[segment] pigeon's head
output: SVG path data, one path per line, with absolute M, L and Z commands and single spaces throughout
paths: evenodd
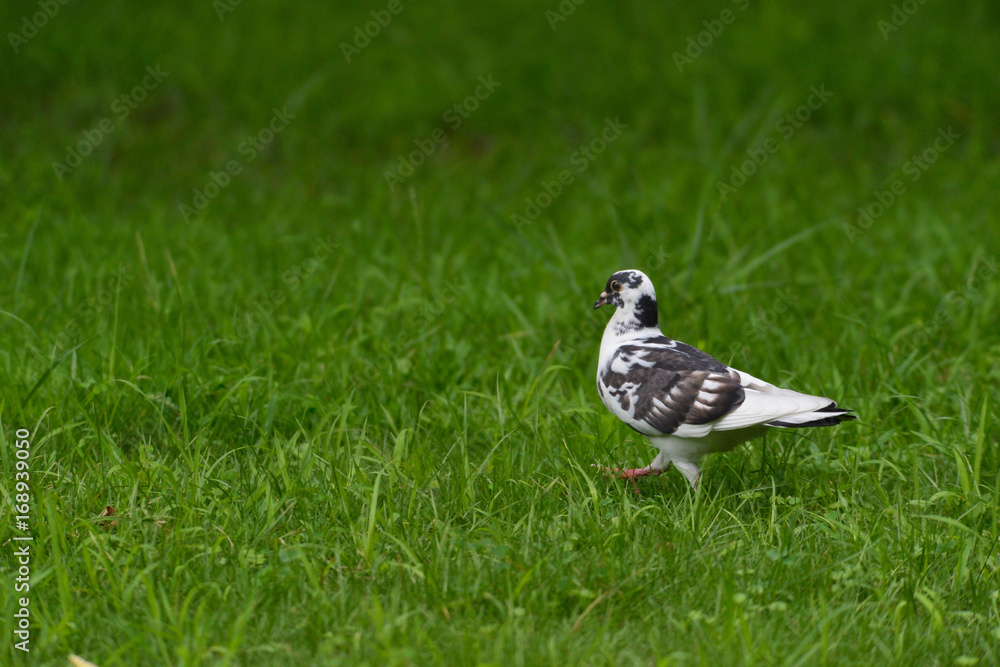
M 624 270 L 614 273 L 608 280 L 604 290 L 594 305 L 594 310 L 606 304 L 615 305 L 619 310 L 613 319 L 619 320 L 626 329 L 642 329 L 658 326 L 658 311 L 654 287 L 650 279 L 639 270 Z
M 637 270 L 624 270 L 614 273 L 608 280 L 604 290 L 594 305 L 595 309 L 607 304 L 613 305 L 624 310 L 643 309 L 650 305 L 655 313 L 656 301 L 655 292 L 651 281 L 645 274 Z

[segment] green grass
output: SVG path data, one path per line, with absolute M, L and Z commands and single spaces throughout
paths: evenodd
M 71 652 L 101 665 L 457 665 L 994 664 L 1000 661 L 1000 458 L 994 410 L 1000 405 L 998 119 L 999 18 L 990 3 L 926 4 L 885 41 L 877 24 L 892 14 L 892 3 L 758 3 L 581 5 L 552 31 L 543 4 L 522 2 L 475 10 L 446 3 L 409 3 L 348 65 L 339 46 L 386 4 L 241 3 L 221 21 L 209 1 L 116 6 L 66 5 L 15 54 L 7 39 L 0 116 L 0 485 L 0 637 L 13 638 L 15 430 L 31 429 L 32 653 L 26 657 L 5 641 L 3 663 L 63 665 Z M 709 459 L 697 494 L 677 472 L 640 483 L 642 494 L 596 475 L 591 463 L 645 465 L 655 452 L 600 405 L 593 378 L 606 312 L 590 308 L 611 272 L 642 268 L 657 282 L 664 331 L 764 379 L 834 398 L 857 411 L 861 421 L 797 434 L 781 433 Z M 383 174 L 441 127 L 449 141 L 391 191 Z M 736 18 L 680 73 L 673 57 L 727 7 Z M 52 166 L 107 117 L 115 126 L 79 165 L 59 181 Z M 241 171 L 188 222 L 179 209 L 234 159 Z M 501 84 L 456 129 L 443 115 L 490 74 Z M 168 75 L 120 121 L 111 105 L 159 64 Z M 718 183 L 763 146 L 778 146 L 737 191 L 721 199 Z M 565 169 L 574 180 L 528 225 L 511 221 Z M 960 136 L 915 181 L 905 165 L 950 127 Z M 286 106 L 295 117 L 250 159 L 239 147 Z M 788 137 L 779 122 L 808 101 L 813 85 L 834 93 Z M 609 117 L 628 126 L 582 169 L 577 149 L 599 136 Z M 905 190 L 864 230 L 856 215 L 898 179 Z M 0 7 L 2 33 L 16 31 L 39 5 L 17 1 Z

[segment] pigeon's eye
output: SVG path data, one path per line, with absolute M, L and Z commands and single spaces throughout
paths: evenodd
M 616 280 L 615 280 L 611 282 L 611 290 L 617 293 L 621 291 L 622 290 L 622 286 L 620 282 Z

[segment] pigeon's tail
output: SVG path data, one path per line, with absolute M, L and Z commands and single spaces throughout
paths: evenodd
M 767 426 L 783 428 L 797 428 L 831 426 L 847 421 L 855 420 L 856 416 L 848 409 L 838 408 L 836 402 L 831 402 L 828 406 L 816 410 L 794 414 L 766 423 Z

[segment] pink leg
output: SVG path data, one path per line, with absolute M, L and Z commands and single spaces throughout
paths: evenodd
M 637 495 L 641 495 L 639 488 L 635 481 L 638 478 L 648 476 L 656 476 L 661 474 L 664 470 L 648 466 L 641 468 L 631 469 L 609 468 L 595 463 L 594 466 L 604 473 L 606 477 L 613 477 L 628 480 L 631 484 L 634 491 Z
M 649 476 L 655 476 L 660 475 L 663 471 L 659 469 L 654 469 L 650 465 L 642 468 L 630 469 L 610 468 L 600 465 L 595 465 L 600 471 L 604 472 L 606 476 L 632 480 L 640 477 Z

